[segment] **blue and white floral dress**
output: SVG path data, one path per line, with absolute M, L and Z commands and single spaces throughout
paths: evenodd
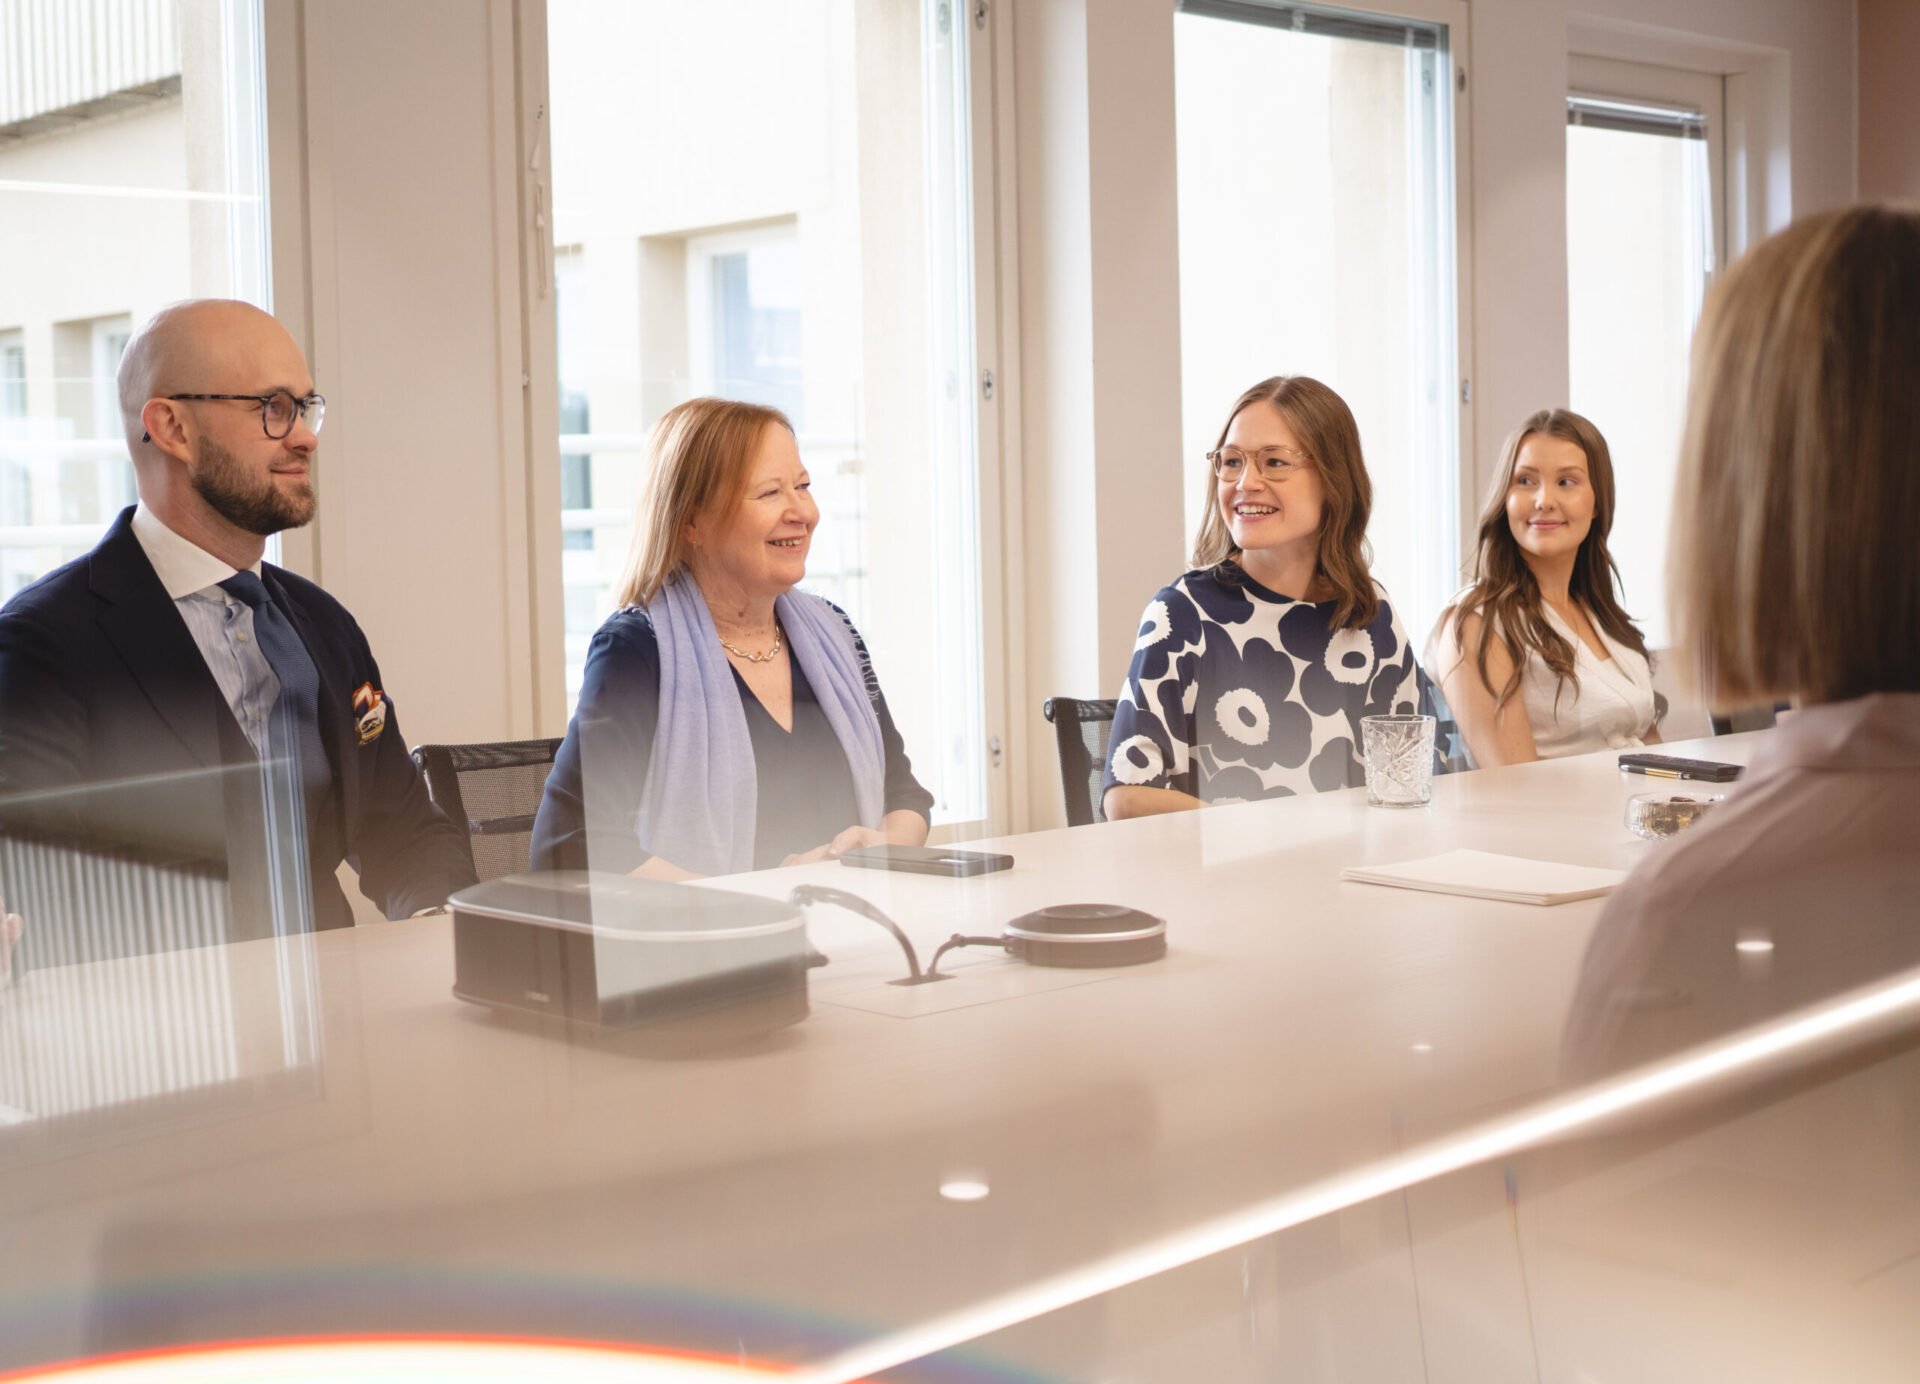
M 1115 784 L 1177 789 L 1208 802 L 1244 801 L 1337 789 L 1364 784 L 1360 718 L 1376 714 L 1433 712 L 1431 694 L 1400 622 L 1383 595 L 1374 621 L 1362 628 L 1332 629 L 1336 603 L 1298 601 L 1264 588 L 1230 561 L 1188 573 L 1155 595 L 1143 614 L 1132 662 L 1113 722 L 1102 791 Z

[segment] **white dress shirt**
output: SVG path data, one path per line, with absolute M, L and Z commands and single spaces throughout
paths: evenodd
M 233 714 L 258 753 L 265 755 L 268 719 L 279 692 L 279 681 L 254 638 L 252 609 L 217 585 L 238 570 L 171 530 L 142 503 L 137 505 L 131 522 L 132 531 L 186 625 Z M 258 576 L 260 564 L 250 568 Z

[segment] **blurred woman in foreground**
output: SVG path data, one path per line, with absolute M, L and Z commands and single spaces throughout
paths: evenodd
M 1920 212 L 1868 205 L 1802 219 L 1737 262 L 1710 294 L 1694 344 L 1691 395 L 1678 479 L 1671 552 L 1674 611 L 1681 645 L 1708 674 L 1712 699 L 1731 705 L 1792 698 L 1801 705 L 1757 752 L 1727 801 L 1676 842 L 1656 849 L 1608 903 L 1590 946 L 1567 1041 L 1580 1065 L 1644 1058 L 1920 964 L 1920 531 Z

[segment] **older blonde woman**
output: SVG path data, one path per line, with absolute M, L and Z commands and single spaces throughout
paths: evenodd
M 616 611 L 598 631 L 589 652 L 579 706 L 551 774 L 533 834 L 534 867 L 592 868 L 678 880 L 832 858 L 857 845 L 924 842 L 932 798 L 915 779 L 864 646 L 842 610 L 799 589 L 819 514 L 791 426 L 777 409 L 705 397 L 679 406 L 660 418 L 650 439 L 649 472 Z

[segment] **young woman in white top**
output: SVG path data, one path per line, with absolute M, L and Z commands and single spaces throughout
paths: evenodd
M 1425 667 L 1445 693 L 1476 766 L 1491 767 L 1607 749 L 1636 748 L 1659 741 L 1651 670 L 1643 636 L 1616 599 L 1617 572 L 1605 544 L 1614 511 L 1614 480 L 1607 443 L 1592 423 L 1570 411 L 1554 409 L 1534 413 L 1507 440 L 1496 487 L 1481 517 L 1474 582 L 1444 611 L 1427 645 Z

